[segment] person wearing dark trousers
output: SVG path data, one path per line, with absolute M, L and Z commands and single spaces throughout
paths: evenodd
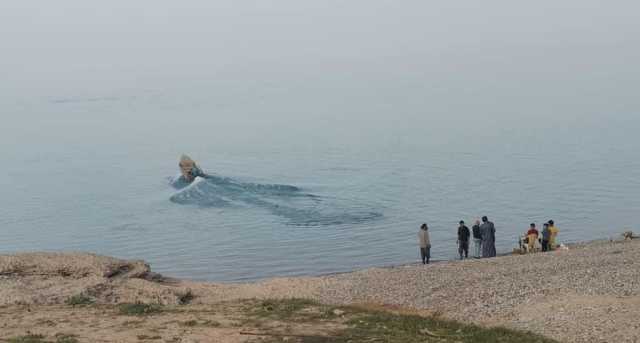
M 461 260 L 464 258 L 468 258 L 469 243 L 470 235 L 470 231 L 468 227 L 466 227 L 464 221 L 460 221 L 458 229 L 458 250 Z
M 427 223 L 423 223 L 418 233 L 418 237 L 421 257 L 423 264 L 428 264 L 430 259 L 430 250 L 431 246 L 429 236 Z
M 551 231 L 548 223 L 543 224 L 543 229 L 541 233 L 542 238 L 541 243 L 543 252 L 549 251 L 549 245 L 551 237 Z

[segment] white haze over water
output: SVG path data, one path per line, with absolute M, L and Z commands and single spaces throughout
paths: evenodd
M 431 224 L 435 258 L 454 257 L 456 221 L 488 215 L 497 223 L 499 247 L 506 252 L 531 221 L 556 220 L 563 242 L 614 236 L 625 227 L 635 227 L 640 209 L 637 148 L 640 144 L 640 66 L 640 4 L 631 1 L 449 2 L 421 1 L 115 1 L 104 2 L 74 1 L 0 1 L 0 157 L 4 162 L 0 182 L 0 252 L 27 250 L 87 250 L 105 254 L 146 259 L 158 270 L 175 276 L 230 281 L 281 275 L 313 274 L 414 261 L 417 256 L 415 231 L 424 220 Z M 169 202 L 174 190 L 166 185 L 166 178 L 176 173 L 177 157 L 184 151 L 199 161 L 206 170 L 248 185 L 293 185 L 318 198 L 320 202 L 265 198 L 263 194 L 237 194 L 235 188 L 223 189 L 241 202 L 239 207 L 198 206 Z M 325 220 L 328 216 L 346 219 L 317 226 L 299 226 L 301 217 Z

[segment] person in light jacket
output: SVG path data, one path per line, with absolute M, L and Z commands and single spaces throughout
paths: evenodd
M 535 245 L 538 240 L 539 232 L 537 231 L 535 223 L 530 223 L 530 228 L 527 232 L 527 252 L 534 252 L 535 250 Z
M 474 226 L 473 224 L 472 230 L 474 245 L 474 257 L 476 258 L 480 258 L 481 254 L 482 238 L 480 228 L 480 221 L 476 220 Z
M 421 257 L 423 264 L 429 264 L 430 256 L 430 251 L 431 247 L 427 223 L 423 223 L 418 233 L 418 237 Z

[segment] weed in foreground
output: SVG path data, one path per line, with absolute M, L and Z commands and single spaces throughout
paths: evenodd
M 44 335 L 34 334 L 31 334 L 27 335 L 9 338 L 8 341 L 10 343 L 46 343 Z
M 187 289 L 185 292 L 178 294 L 178 303 L 181 305 L 186 305 L 190 303 L 195 297 L 191 289 Z
M 60 334 L 56 334 L 56 339 L 55 343 L 78 343 L 78 341 L 75 337 L 74 335 Z
M 198 325 L 198 321 L 194 320 L 188 320 L 190 321 L 181 322 L 180 325 L 190 327 L 194 327 Z
M 65 301 L 65 304 L 73 306 L 82 306 L 94 304 L 95 300 L 88 296 L 83 294 L 78 294 L 80 295 L 76 295 L 72 296 Z
M 9 338 L 8 341 L 10 343 L 78 343 L 78 340 L 74 336 L 70 335 L 61 334 L 57 334 L 55 341 L 50 341 L 46 340 L 44 335 L 36 334 L 27 335 Z
M 163 306 L 156 304 L 148 304 L 136 303 L 132 304 L 130 303 L 128 304 L 122 304 L 118 305 L 119 314 L 123 315 L 136 316 L 143 316 L 155 314 L 163 312 Z
M 147 335 L 137 335 L 138 340 L 157 340 L 162 339 L 162 337 L 158 335 L 151 336 Z
M 298 321 L 309 321 L 326 318 L 332 315 L 329 307 L 320 304 L 314 301 L 306 299 L 289 299 L 285 300 L 266 300 L 256 303 L 251 301 L 245 310 L 250 316 L 260 318 L 277 320 Z

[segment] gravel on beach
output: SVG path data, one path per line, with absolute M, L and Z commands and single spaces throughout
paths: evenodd
M 557 250 L 552 252 L 505 256 L 489 259 L 473 259 L 444 262 L 427 265 L 418 264 L 387 268 L 374 268 L 343 274 L 306 278 L 274 279 L 252 284 L 218 286 L 217 296 L 225 298 L 247 295 L 254 297 L 311 297 L 326 303 L 341 304 L 379 304 L 418 310 L 426 314 L 434 314 L 461 321 L 491 326 L 496 325 L 535 332 L 566 342 L 640 342 L 640 252 L 640 240 L 624 242 L 599 241 L 572 246 L 569 250 Z
M 568 251 L 557 250 L 553 252 L 488 259 L 441 263 L 427 266 L 420 265 L 386 269 L 375 269 L 332 277 L 319 294 L 319 299 L 328 302 L 348 303 L 361 302 L 382 303 L 427 310 L 456 320 L 473 322 L 486 325 L 500 325 L 532 331 L 568 342 L 631 342 L 640 341 L 640 248 L 639 242 L 627 243 L 605 243 L 599 242 L 576 247 Z

